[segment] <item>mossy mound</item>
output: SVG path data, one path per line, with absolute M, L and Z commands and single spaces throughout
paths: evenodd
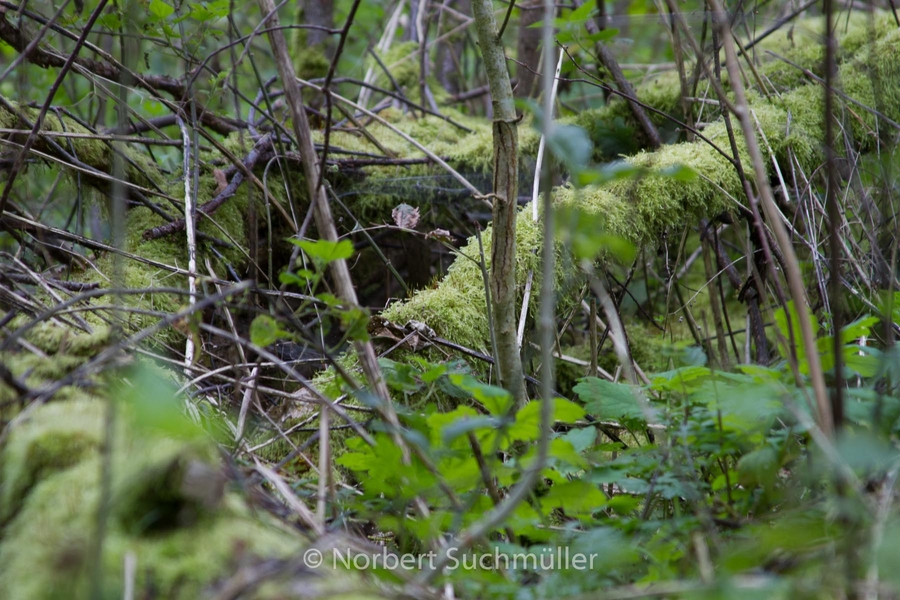
M 185 420 L 174 405 L 160 419 L 159 406 L 173 401 L 154 397 L 149 419 L 146 407 L 117 402 L 102 559 L 100 598 L 123 598 L 126 556 L 134 565 L 133 583 L 136 597 L 149 597 L 194 599 L 214 596 L 238 568 L 297 556 L 307 543 L 295 530 L 251 508 L 243 498 L 227 490 L 218 451 L 203 431 Z M 34 411 L 26 422 L 16 427 L 0 451 L 0 513 L 3 523 L 0 532 L 0 586 L 5 597 L 21 600 L 90 598 L 101 486 L 105 404 L 98 399 L 47 404 Z M 357 577 L 336 570 L 303 576 L 325 593 L 334 588 L 336 597 L 367 597 Z M 283 581 L 247 594 L 249 598 L 300 598 L 296 582 Z
M 33 350 L 19 352 L 10 350 L 0 353 L 0 361 L 16 379 L 31 389 L 38 389 L 47 382 L 57 381 L 67 375 L 105 347 L 109 339 L 110 329 L 104 326 L 96 327 L 92 333 L 81 332 L 76 329 L 67 327 L 60 322 L 48 320 L 34 326 L 23 335 L 23 344 Z M 19 410 L 17 392 L 7 382 L 0 382 L 0 417 L 9 418 Z M 73 400 L 90 398 L 90 393 L 84 389 L 90 380 L 83 380 L 77 385 L 66 385 L 57 391 L 56 400 Z M 30 321 L 27 317 L 21 316 L 12 320 L 7 326 L 10 332 L 14 332 Z
M 732 153 L 725 124 L 720 118 L 702 130 L 705 138 L 717 146 L 721 152 L 704 141 L 667 145 L 654 152 L 640 152 L 623 160 L 642 171 L 640 176 L 577 190 L 567 186 L 553 191 L 556 206 L 572 206 L 604 220 L 608 232 L 640 245 L 662 239 L 666 233 L 724 212 L 733 211 L 747 202 L 733 164 L 724 156 Z M 478 350 L 487 351 L 488 335 L 484 288 L 480 270 L 470 259 L 461 257 L 453 264 L 444 280 L 435 288 L 418 292 L 410 300 L 390 306 L 382 316 L 401 325 L 412 319 L 424 321 L 441 336 Z M 775 177 L 774 160 L 786 165 L 792 155 L 807 172 L 813 171 L 823 159 L 822 90 L 820 84 L 795 81 L 800 86 L 779 96 L 766 97 L 753 90 L 748 92 L 748 101 L 761 131 L 760 140 L 770 176 Z M 890 119 L 900 119 L 900 67 L 895 59 L 900 42 L 900 31 L 886 27 L 886 17 L 879 15 L 873 27 L 855 20 L 851 45 L 856 52 L 842 51 L 839 75 L 848 95 L 872 108 L 881 106 Z M 534 250 L 542 244 L 540 228 L 532 222 L 530 209 L 521 211 L 517 223 L 518 283 L 521 294 L 528 271 L 540 272 L 540 261 Z M 862 150 L 872 149 L 877 139 L 875 117 L 869 112 L 845 103 L 847 119 Z M 615 103 L 598 111 L 587 111 L 569 120 L 585 127 L 590 135 L 605 131 L 597 122 L 618 115 L 624 119 L 628 110 Z M 658 107 L 671 109 L 680 90 L 675 79 L 670 86 L 661 86 L 653 98 Z M 742 165 L 749 165 L 745 142 L 736 126 L 735 135 Z M 691 170 L 698 175 L 690 179 L 666 174 L 667 169 L 681 166 Z M 459 253 L 478 259 L 478 242 L 473 239 Z M 490 255 L 490 229 L 483 236 L 486 256 Z M 530 309 L 533 315 L 537 300 L 533 295 Z M 872 42 L 871 31 L 879 35 Z M 803 60 L 814 61 L 813 55 Z
M 466 246 L 459 251 L 460 255 L 449 269 L 447 275 L 437 287 L 421 291 L 405 302 L 394 304 L 384 311 L 383 318 L 403 325 L 412 319 L 437 325 L 436 330 L 439 335 L 463 345 L 483 352 L 489 352 L 486 335 L 488 328 L 486 304 L 477 238 L 471 238 Z M 530 209 L 520 211 L 517 223 L 517 284 L 522 289 L 529 271 L 534 272 L 533 290 L 540 290 L 540 257 L 533 251 L 541 246 L 542 234 L 539 223 L 533 223 Z M 482 241 L 485 247 L 486 269 L 490 269 L 491 228 L 482 233 Z

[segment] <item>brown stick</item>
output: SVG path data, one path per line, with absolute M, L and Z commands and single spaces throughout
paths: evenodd
M 211 215 L 228 199 L 234 196 L 244 179 L 244 173 L 234 168 L 235 173 L 226 187 L 212 199 L 197 208 L 198 211 L 206 215 Z M 179 218 L 168 223 L 146 230 L 143 235 L 145 240 L 152 240 L 185 230 L 185 218 Z M 264 152 L 272 148 L 272 138 L 270 134 L 261 139 L 242 162 L 248 171 L 252 170 Z
M 780 218 L 766 174 L 765 164 L 751 119 L 738 66 L 730 28 L 719 0 L 709 0 L 715 15 L 716 26 L 720 27 L 727 65 L 735 100 L 731 109 L 739 119 L 752 163 L 761 204 L 775 235 L 776 240 L 784 255 L 785 276 L 798 316 L 802 341 L 805 346 L 810 378 L 818 411 L 818 425 L 826 436 L 830 437 L 834 434 L 833 416 L 813 330 L 806 313 L 808 304 L 798 260 L 785 227 Z
M 628 103 L 635 118 L 648 139 L 648 145 L 653 149 L 658 149 L 662 144 L 658 131 L 641 104 L 635 101 L 637 96 L 633 87 L 625 76 L 615 57 L 606 45 L 602 42 L 597 42 L 595 46 L 595 51 L 599 60 L 603 66 L 611 74 L 616 85 Z M 593 35 L 599 32 L 597 21 L 589 20 L 586 24 L 587 31 Z M 580 0 L 577 5 L 584 4 Z
M 517 116 L 503 47 L 498 35 L 491 3 L 485 0 L 478 0 L 472 3 L 480 46 L 490 87 L 493 107 L 493 193 L 490 295 L 497 346 L 497 364 L 501 383 L 513 396 L 518 407 L 524 405 L 526 398 L 521 358 L 516 333 L 516 232 L 518 165 L 518 149 Z
M 319 233 L 325 240 L 338 241 L 338 235 L 324 187 L 319 184 L 318 161 L 299 86 L 295 77 L 285 38 L 280 28 L 274 0 L 258 0 L 259 5 L 271 29 L 267 32 L 291 113 L 293 131 L 297 139 L 305 177 L 309 190 L 310 199 L 314 207 L 314 216 Z M 354 346 L 366 377 L 373 391 L 383 402 L 382 409 L 388 424 L 394 429 L 395 439 L 402 441 L 397 432 L 400 426 L 372 344 L 368 341 L 354 341 Z M 346 261 L 341 259 L 329 263 L 339 296 L 349 307 L 358 307 L 358 301 Z M 405 443 L 400 447 L 406 449 Z

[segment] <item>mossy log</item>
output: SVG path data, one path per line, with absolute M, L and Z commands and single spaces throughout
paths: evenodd
M 628 164 L 643 169 L 646 175 L 579 189 L 569 185 L 553 190 L 556 207 L 572 207 L 603 219 L 607 232 L 637 244 L 654 243 L 670 232 L 679 232 L 686 226 L 728 212 L 735 213 L 747 203 L 736 169 L 726 156 L 731 154 L 725 121 L 720 117 L 702 130 L 704 140 L 666 145 L 654 152 L 640 152 L 623 159 Z M 822 52 L 818 45 L 809 44 L 787 47 L 785 40 L 770 40 L 767 45 L 783 52 L 796 67 L 770 57 L 757 70 L 767 83 L 767 97 L 758 90 L 750 94 L 750 107 L 757 122 L 762 148 L 766 150 L 770 177 L 776 178 L 776 164 L 783 174 L 791 172 L 791 156 L 809 173 L 824 161 L 822 104 L 823 86 L 804 77 L 802 69 L 820 72 Z M 882 15 L 870 23 L 865 15 L 856 15 L 841 39 L 839 79 L 847 99 L 844 125 L 860 153 L 875 150 L 887 125 L 864 106 L 876 109 L 893 122 L 900 122 L 900 67 L 896 59 L 900 50 L 900 35 L 891 18 Z M 402 325 L 413 319 L 428 324 L 442 337 L 483 352 L 489 352 L 489 337 L 481 272 L 477 264 L 479 253 L 478 241 L 473 237 L 452 266 L 444 279 L 434 288 L 420 291 L 407 301 L 394 304 L 382 313 L 385 319 Z M 517 225 L 519 303 L 528 273 L 540 274 L 539 256 L 532 251 L 542 245 L 542 234 L 527 208 L 520 212 Z M 602 137 L 615 119 L 630 120 L 626 102 L 615 102 L 599 111 L 587 111 L 565 121 L 587 129 L 602 155 Z M 676 77 L 659 77 L 648 82 L 636 92 L 642 101 L 662 112 L 678 115 L 680 89 Z M 688 167 L 698 175 L 690 180 L 666 176 L 664 172 L 671 167 Z M 556 273 L 558 284 L 564 289 L 575 275 L 571 261 Z M 749 165 L 740 131 L 735 131 L 742 165 Z M 486 253 L 489 257 L 491 229 L 482 234 Z M 536 314 L 537 298 L 532 296 L 529 314 Z
M 221 488 L 221 461 L 212 442 L 179 417 L 169 416 L 163 426 L 119 401 L 113 442 L 107 537 L 102 558 L 103 597 L 122 597 L 124 560 L 127 555 L 135 558 L 135 582 L 163 598 L 196 598 L 217 589 L 235 568 L 267 559 L 282 560 L 295 555 L 306 545 L 295 531 L 255 513 L 245 499 Z M 0 450 L 0 588 L 14 598 L 84 598 L 91 583 L 90 560 L 101 497 L 105 408 L 113 376 L 95 375 L 59 390 L 51 403 L 33 410 L 10 428 Z M 656 152 L 635 154 L 625 160 L 650 171 L 646 176 L 579 190 L 567 186 L 554 190 L 556 203 L 604 216 L 608 231 L 637 243 L 656 241 L 663 233 L 735 209 L 743 202 L 741 184 L 730 162 L 705 142 L 667 145 Z M 822 162 L 821 88 L 781 61 L 769 60 L 758 69 L 770 86 L 765 97 L 758 91 L 751 99 L 772 164 L 785 164 L 790 152 L 806 170 Z M 423 321 L 445 338 L 476 350 L 488 350 L 487 318 L 477 242 L 470 241 L 441 283 L 387 309 L 383 316 L 391 322 Z M 865 106 L 876 107 L 891 120 L 900 122 L 900 34 L 887 19 L 877 18 L 873 29 L 860 22 L 842 36 L 840 77 L 843 91 Z M 0 359 L 13 377 L 32 389 L 66 375 L 110 345 L 109 328 L 101 319 L 91 320 L 92 332 L 80 332 L 64 321 L 44 323 L 24 336 L 32 351 L 5 352 Z M 413 118 L 391 109 L 380 113 L 391 125 L 420 140 L 460 171 L 482 176 L 489 170 L 492 149 L 489 123 L 454 114 L 473 134 L 433 116 Z M 142 259 L 128 261 L 125 284 L 130 288 L 186 287 L 185 265 L 186 251 L 180 237 L 146 241 L 143 232 L 165 221 L 145 206 L 129 210 L 125 253 Z M 201 231 L 231 244 L 212 264 L 216 269 L 245 261 L 249 235 L 245 216 L 252 199 L 245 187 L 209 219 L 200 220 Z M 401 199 L 414 205 L 420 190 L 398 186 L 395 197 L 367 191 L 402 177 L 436 174 L 433 166 L 364 167 L 368 181 L 356 189 L 359 200 L 354 207 L 359 217 L 375 214 Z M 129 155 L 128 180 L 166 200 L 179 203 L 181 182 L 165 175 L 142 154 Z M 522 290 L 527 272 L 540 273 L 541 229 L 525 211 L 518 218 L 518 284 Z M 163 292 L 125 297 L 138 310 L 124 327 L 135 331 L 182 307 L 183 297 Z M 584 112 L 567 120 L 585 128 L 596 142 L 598 160 L 604 160 L 602 139 L 615 121 L 630 122 L 630 111 L 624 102 L 614 102 L 604 109 Z M 661 77 L 637 88 L 640 99 L 664 112 L 676 114 L 680 108 L 678 82 Z M 872 113 L 849 104 L 845 124 L 863 152 L 875 148 L 881 128 Z M 85 164 L 110 173 L 110 145 L 76 137 L 69 146 Z M 333 573 L 316 576 L 310 585 L 354 597 L 367 596 L 353 577 Z M 404 140 L 385 125 L 373 124 L 368 131 L 385 147 L 404 158 L 419 157 Z M 770 42 L 801 66 L 816 72 L 822 59 L 817 44 L 784 49 L 785 41 Z M 349 151 L 372 151 L 373 145 L 361 135 L 336 130 L 330 143 Z M 106 285 L 113 254 L 102 253 L 82 279 Z M 728 152 L 725 124 L 719 119 L 703 129 L 703 136 Z M 17 389 L 0 382 L 0 402 L 6 419 L 16 412 Z M 526 158 L 537 152 L 538 136 L 529 126 L 521 127 L 520 150 Z M 699 176 L 687 182 L 653 173 L 674 165 L 691 167 Z M 211 171 L 202 173 L 199 203 L 212 197 L 217 186 Z M 571 261 L 561 261 L 556 278 L 563 287 L 576 273 Z M 0 109 L 0 127 L 17 128 L 18 117 Z M 184 335 L 172 329 L 163 334 L 166 341 L 180 341 Z M 83 132 L 76 123 L 66 121 L 64 131 Z M 482 235 L 488 257 L 492 232 Z M 258 593 L 292 597 L 283 589 Z M 47 118 L 44 127 L 50 132 L 55 121 Z

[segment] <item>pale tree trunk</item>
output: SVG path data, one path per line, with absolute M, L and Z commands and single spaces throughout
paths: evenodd
M 517 79 L 516 98 L 537 98 L 541 91 L 539 71 L 541 52 L 542 32 L 541 28 L 529 27 L 542 19 L 542 0 L 526 0 L 518 3 L 520 12 L 517 58 L 518 64 L 516 68 Z
M 435 75 L 444 89 L 452 94 L 457 94 L 463 90 L 464 76 L 460 68 L 462 56 L 465 44 L 465 35 L 460 33 L 439 44 L 435 64 Z M 467 14 L 471 13 L 471 0 L 445 0 L 444 4 L 451 7 L 460 13 Z M 437 34 L 442 35 L 444 31 L 452 29 L 458 22 L 445 14 L 442 18 L 446 25 Z
M 304 24 L 325 28 L 334 28 L 334 7 L 333 0 L 300 0 Z M 311 29 L 306 31 L 306 41 L 310 47 L 321 47 L 329 60 L 333 55 L 332 35 L 321 29 Z
M 518 156 L 517 117 L 512 89 L 503 46 L 498 36 L 498 29 L 491 0 L 472 0 L 478 38 L 491 92 L 493 111 L 493 233 L 491 252 L 491 272 L 490 287 L 497 347 L 497 361 L 501 384 L 512 393 L 517 405 L 523 404 L 526 399 L 521 359 L 516 336 L 516 246 L 515 229 L 517 209 Z

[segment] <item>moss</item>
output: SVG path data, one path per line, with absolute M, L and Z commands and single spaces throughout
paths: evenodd
M 133 554 L 136 561 L 136 590 L 152 590 L 162 598 L 199 598 L 219 579 L 228 576 L 240 562 L 260 553 L 273 558 L 284 558 L 301 548 L 298 540 L 286 531 L 252 518 L 240 501 L 232 497 L 213 515 L 199 520 L 189 526 L 150 536 L 130 536 L 114 519 L 109 521 L 103 556 L 103 597 L 121 597 L 124 587 L 122 564 L 127 553 Z M 0 546 L 0 585 L 13 596 L 22 600 L 56 598 L 88 598 L 90 560 L 99 496 L 99 459 L 87 460 L 39 485 L 28 498 L 20 514 L 8 529 Z
M 113 149 L 110 143 L 86 137 L 68 138 L 61 145 L 82 162 L 104 173 L 112 172 Z M 122 155 L 125 159 L 124 169 L 129 182 L 142 187 L 150 187 L 161 184 L 163 178 L 159 175 L 159 169 L 150 157 L 128 146 L 121 149 Z M 54 112 L 47 115 L 42 124 L 42 130 L 49 132 L 63 132 L 90 135 L 90 131 L 72 119 Z M 4 107 L 0 105 L 0 121 L 4 127 L 13 128 L 22 126 L 18 118 Z M 38 109 L 25 107 L 11 101 L 12 106 L 18 109 L 33 124 L 39 113 Z M 33 146 L 35 150 L 54 154 L 45 138 L 39 138 Z M 98 186 L 108 185 L 99 180 L 95 180 Z M 89 180 L 93 179 L 90 175 L 84 174 Z
M 682 115 L 681 94 L 681 86 L 677 71 L 656 73 L 649 77 L 637 88 L 636 93 L 641 101 L 664 113 L 678 116 Z M 616 107 L 616 111 L 630 116 L 631 110 L 623 99 L 619 99 L 615 104 L 621 105 Z M 659 114 L 651 113 L 650 118 L 659 124 L 664 120 Z
M 92 333 L 85 333 L 69 327 L 59 321 L 49 320 L 36 324 L 25 332 L 23 338 L 27 344 L 36 348 L 39 352 L 21 351 L 10 351 L 0 354 L 0 361 L 29 388 L 36 389 L 63 378 L 107 346 L 110 339 L 110 329 L 104 325 L 97 326 Z M 17 411 L 18 394 L 6 384 L 0 384 L 0 415 L 10 419 Z M 57 399 L 84 399 L 90 396 L 81 387 L 64 386 L 57 394 Z M 31 317 L 18 316 L 7 325 L 11 332 L 31 322 Z M 79 382 L 78 386 L 87 387 L 93 379 L 87 378 Z
M 36 325 L 28 331 L 28 341 L 44 352 L 50 354 L 65 353 L 80 357 L 89 356 L 105 346 L 110 341 L 110 328 L 101 326 L 91 333 L 78 332 L 68 328 L 60 327 L 58 323 L 50 322 L 43 322 Z M 21 316 L 10 324 L 11 328 L 15 329 L 25 324 L 28 320 Z
M 6 521 L 14 512 L 22 499 L 34 485 L 54 474 L 76 464 L 99 447 L 101 440 L 102 406 L 96 402 L 69 402 L 51 404 L 39 410 L 35 416 L 16 428 L 2 453 L 2 487 L 0 497 L 0 522 Z
M 285 559 L 303 549 L 304 541 L 297 533 L 252 510 L 241 497 L 223 490 L 219 453 L 209 438 L 172 432 L 187 431 L 182 425 L 167 422 L 165 429 L 148 424 L 148 416 L 130 404 L 121 404 L 116 422 L 111 473 L 112 483 L 102 564 L 103 598 L 121 598 L 124 588 L 123 564 L 126 554 L 135 557 L 135 589 L 139 598 L 147 594 L 170 599 L 205 597 L 238 568 L 258 561 Z M 88 598 L 90 569 L 101 489 L 99 449 L 103 435 L 105 405 L 97 399 L 87 402 L 54 403 L 35 409 L 28 421 L 15 428 L 0 453 L 0 477 L 5 525 L 0 536 L 0 587 L 8 597 L 24 600 Z M 366 597 L 357 577 L 348 573 L 324 571 L 316 579 L 320 585 Z M 166 418 L 184 420 L 178 413 Z M 272 592 L 290 589 L 276 586 Z
M 667 145 L 654 152 L 642 152 L 624 159 L 630 164 L 648 170 L 644 175 L 578 191 L 564 186 L 553 193 L 557 205 L 576 205 L 586 212 L 603 217 L 608 231 L 639 244 L 660 240 L 664 233 L 735 208 L 734 201 L 744 202 L 741 184 L 731 162 L 706 143 L 698 142 Z M 444 337 L 482 351 L 488 351 L 488 332 L 482 276 L 477 266 L 468 259 L 458 258 L 437 288 L 421 291 L 404 303 L 393 305 L 384 312 L 384 318 L 402 324 L 412 319 L 424 321 Z M 755 116 L 766 135 L 762 148 L 784 162 L 791 150 L 805 170 L 813 170 L 821 159 L 822 127 L 820 113 L 821 87 L 807 83 L 779 98 L 766 99 L 751 90 L 748 95 Z M 875 43 L 864 46 L 851 58 L 842 54 L 845 63 L 840 72 L 846 91 L 868 105 L 877 105 L 872 80 L 880 82 L 880 104 L 893 115 L 900 112 L 900 66 L 895 60 L 900 32 L 886 29 L 880 20 L 875 30 L 885 32 Z M 531 251 L 541 244 L 540 234 L 528 214 L 522 213 L 517 221 L 520 294 L 528 269 L 540 272 L 539 258 Z M 642 97 L 666 112 L 678 111 L 678 79 L 662 75 L 641 88 Z M 625 117 L 627 108 L 613 105 L 597 111 L 588 111 L 571 119 L 595 134 L 604 130 L 591 120 Z M 718 120 L 705 128 L 703 135 L 730 156 L 731 148 L 724 123 Z M 872 138 L 875 122 L 866 112 L 853 126 L 858 136 Z M 667 176 L 660 172 L 675 166 L 687 166 L 699 175 L 690 179 Z M 742 163 L 749 164 L 742 135 L 735 133 Z M 477 244 L 471 241 L 460 253 L 477 258 Z M 484 235 L 485 253 L 490 255 L 490 229 Z M 488 152 L 486 131 L 481 152 Z M 862 44 L 861 33 L 853 39 Z M 806 60 L 815 60 L 812 52 Z
M 471 238 L 466 246 L 459 251 L 461 255 L 451 266 L 447 274 L 438 287 L 418 292 L 407 301 L 390 306 L 383 314 L 384 318 L 402 325 L 411 320 L 422 321 L 435 328 L 438 335 L 479 351 L 488 352 L 487 333 L 486 300 L 481 270 L 479 266 L 480 258 L 477 238 Z M 517 223 L 517 284 L 522 291 L 529 270 L 535 273 L 534 290 L 540 289 L 540 258 L 534 251 L 541 246 L 542 233 L 539 225 L 532 222 L 530 208 L 519 212 Z M 490 270 L 490 246 L 492 229 L 488 228 L 482 235 L 485 251 L 486 268 Z M 531 302 L 535 307 L 537 294 L 533 294 Z
M 293 47 L 293 59 L 296 76 L 302 79 L 308 80 L 325 77 L 330 66 L 330 61 L 325 54 L 323 47 L 318 45 L 313 47 L 306 46 L 305 40 L 300 41 L 300 36 L 296 36 L 296 41 Z

